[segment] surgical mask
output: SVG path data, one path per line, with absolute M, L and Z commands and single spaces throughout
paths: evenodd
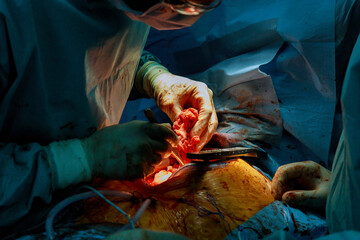
M 208 5 L 203 5 L 191 2 L 190 0 L 178 0 L 176 4 L 171 4 L 164 0 L 154 5 L 144 12 L 137 12 L 129 8 L 123 1 L 119 0 L 111 0 L 119 9 L 124 10 L 126 15 L 130 18 L 137 21 L 141 21 L 145 23 L 158 30 L 172 30 L 179 29 L 192 26 L 203 14 L 203 13 L 211 10 L 218 6 L 221 2 L 221 0 L 215 0 L 212 4 Z

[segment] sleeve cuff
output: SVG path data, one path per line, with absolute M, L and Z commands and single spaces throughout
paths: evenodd
M 157 62 L 153 61 L 148 61 L 139 69 L 136 75 L 135 80 L 135 85 L 136 89 L 140 94 L 150 96 L 148 97 L 153 97 L 153 91 L 151 87 L 151 81 L 161 74 L 164 73 L 169 73 L 168 69 Z M 145 80 L 145 85 L 144 83 Z
M 66 188 L 67 186 L 90 180 L 92 175 L 90 166 L 86 158 L 85 152 L 79 139 L 73 139 L 71 140 L 54 142 L 49 145 L 45 148 L 47 152 L 52 178 L 52 185 L 54 190 Z

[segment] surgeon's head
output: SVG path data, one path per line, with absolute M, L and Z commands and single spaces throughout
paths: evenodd
M 165 30 L 178 29 L 190 26 L 196 22 L 202 14 L 215 8 L 221 3 L 221 0 L 122 0 L 134 11 L 126 11 L 126 13 L 130 18 L 134 20 L 141 21 L 159 30 Z

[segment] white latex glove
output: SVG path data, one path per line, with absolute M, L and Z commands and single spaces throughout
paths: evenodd
M 152 172 L 154 168 L 153 165 L 161 161 L 162 157 L 170 154 L 172 147 L 177 145 L 178 139 L 175 133 L 164 124 L 157 124 L 139 121 L 134 121 L 124 124 L 116 125 L 104 128 L 96 132 L 86 139 L 56 142 L 49 145 L 48 153 L 50 156 L 50 165 L 53 177 L 55 188 L 63 188 L 69 185 L 89 180 L 95 177 L 101 177 L 113 179 L 130 179 L 142 177 Z
M 312 161 L 306 161 L 304 162 L 300 162 L 283 165 L 276 172 L 271 185 L 271 192 L 275 199 L 284 201 L 285 202 L 292 206 L 302 206 L 320 208 L 325 208 L 327 197 L 330 191 L 330 182 L 331 172 L 320 165 Z
M 217 127 L 218 123 L 217 117 L 212 97 L 213 97 L 213 93 L 204 83 L 191 80 L 187 78 L 175 75 L 168 72 L 166 68 L 155 62 L 145 64 L 139 72 L 136 81 L 137 89 L 142 89 L 142 91 L 149 96 L 154 98 L 160 109 L 168 115 L 173 123 L 183 110 L 191 107 L 197 109 L 199 112 L 199 117 L 197 122 L 193 127 L 190 133 L 190 137 L 199 136 L 200 142 L 194 147 L 197 151 L 201 150 L 206 143 L 211 139 Z

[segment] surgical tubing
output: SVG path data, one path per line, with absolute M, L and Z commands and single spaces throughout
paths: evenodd
M 127 218 L 128 222 L 131 222 L 131 221 L 130 217 L 120 208 L 113 203 L 97 190 L 92 187 L 85 185 L 86 186 L 82 186 L 82 188 L 86 188 L 90 190 L 96 194 L 106 202 L 109 204 L 122 214 Z M 134 230 L 135 226 L 131 223 L 131 226 Z
M 151 199 L 146 199 L 142 204 L 139 209 L 129 223 L 128 223 L 122 227 L 119 231 L 122 231 L 127 230 L 131 228 L 131 224 L 135 224 L 140 218 L 146 209 L 151 203 Z
M 99 190 L 101 191 L 91 192 L 86 192 L 74 195 L 65 199 L 59 203 L 53 208 L 51 210 L 48 215 L 46 220 L 45 227 L 48 238 L 48 239 L 53 240 L 55 239 L 55 235 L 53 225 L 54 220 L 57 214 L 66 207 L 75 202 L 87 199 L 93 197 L 97 197 L 103 195 L 110 196 L 114 196 L 122 198 L 125 200 L 129 200 L 134 196 L 130 193 L 126 192 L 115 191 L 109 190 Z M 125 212 L 125 216 L 128 220 L 130 224 L 130 226 L 134 226 L 133 223 L 129 217 Z M 119 211 L 123 214 L 124 214 L 123 210 Z M 109 201 L 109 200 L 104 197 L 103 199 Z M 114 206 L 114 205 L 111 201 L 111 205 Z M 118 207 L 115 205 L 117 208 L 118 211 Z M 98 194 L 100 193 L 101 195 Z

